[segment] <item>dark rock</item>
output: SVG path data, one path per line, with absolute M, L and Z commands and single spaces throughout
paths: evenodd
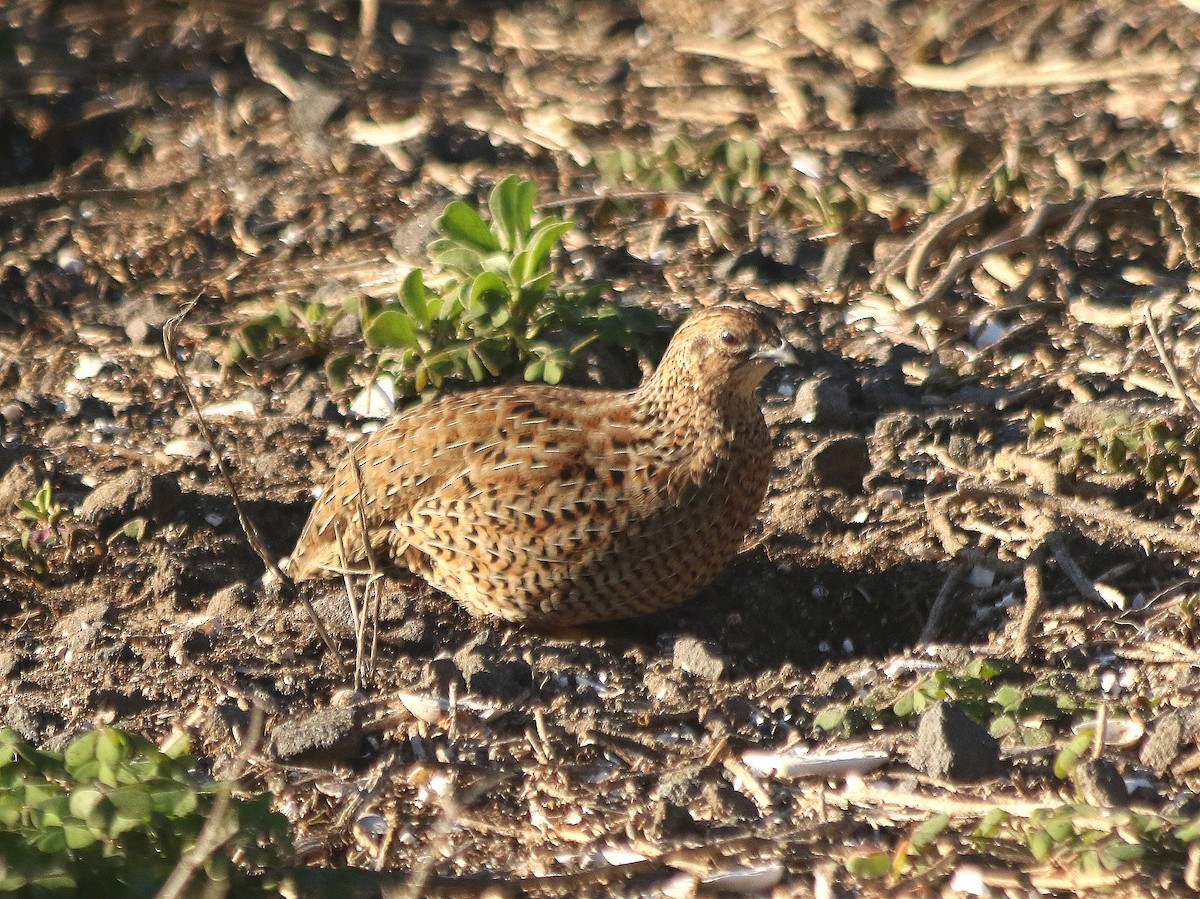
M 658 782 L 652 792 L 652 798 L 662 800 L 688 809 L 700 797 L 704 768 L 701 764 L 686 765 L 668 772 Z
M 1172 711 L 1159 717 L 1152 723 L 1149 735 L 1143 744 L 1140 757 L 1142 764 L 1161 775 L 1167 771 L 1186 745 L 1200 736 L 1200 706 L 1193 706 L 1186 709 Z
M 761 813 L 757 805 L 748 797 L 740 792 L 722 777 L 710 777 L 705 779 L 701 791 L 701 799 L 709 808 L 712 819 L 727 823 L 753 821 L 761 818 Z
M 342 420 L 342 416 L 338 409 L 337 404 L 329 397 L 323 396 L 317 398 L 314 402 L 312 408 L 312 414 L 316 419 L 324 421 L 340 423 Z
M 842 238 L 829 244 L 819 270 L 818 277 L 819 284 L 827 290 L 836 289 L 841 283 L 848 267 L 855 245 L 850 239 Z
M 449 697 L 452 685 L 457 693 L 461 694 L 466 688 L 466 683 L 453 659 L 443 656 L 431 660 L 428 664 L 428 672 L 433 690 L 438 696 Z
M 112 405 L 106 401 L 90 396 L 70 395 L 63 401 L 63 410 L 68 420 L 74 423 L 81 422 L 90 422 L 98 420 L 113 420 L 114 412 Z
M 651 804 L 649 819 L 644 826 L 646 837 L 657 843 L 694 832 L 695 825 L 687 809 L 672 802 L 660 799 Z
M 455 661 L 470 693 L 503 701 L 512 701 L 531 690 L 533 685 L 532 668 L 526 661 L 513 659 L 503 660 L 495 658 L 495 648 L 475 645 L 469 645 L 455 654 Z
M 44 735 L 44 723 L 39 715 L 34 714 L 24 706 L 14 701 L 8 708 L 4 716 L 4 724 L 15 731 L 28 742 L 36 744 L 40 742 Z
M 22 421 L 29 412 L 29 408 L 24 404 L 18 401 L 14 400 L 0 406 L 0 416 L 9 427 L 13 427 Z
M 359 754 L 363 741 L 358 710 L 350 706 L 317 711 L 302 717 L 282 722 L 273 729 L 271 740 L 271 751 L 278 760 L 309 766 L 322 767 L 353 762 Z
M 795 411 L 800 421 L 832 427 L 848 427 L 852 421 L 848 385 L 828 376 L 813 378 L 804 382 L 796 394 L 795 403 Z
M 719 652 L 714 644 L 691 637 L 682 637 L 675 641 L 672 661 L 676 668 L 707 680 L 719 680 L 728 669 L 728 662 Z
M 867 439 L 857 436 L 832 437 L 820 442 L 806 458 L 803 466 L 805 478 L 815 486 L 842 490 L 848 492 L 858 492 L 862 490 L 864 479 L 871 469 Z
M 1124 807 L 1129 804 L 1129 796 L 1125 781 L 1112 761 L 1105 758 L 1087 759 L 1073 770 L 1073 778 L 1085 802 L 1099 808 Z
M 30 498 L 36 493 L 46 476 L 36 468 L 32 459 L 26 458 L 11 465 L 3 478 L 0 478 L 0 515 L 9 516 L 13 511 L 13 507 L 18 500 Z
M 171 520 L 180 506 L 181 492 L 176 480 L 172 475 L 160 474 L 148 475 L 143 471 L 132 469 L 101 484 L 80 505 L 77 514 L 81 521 L 103 532 L 116 528 L 133 517 L 145 516 L 159 523 Z
M 254 597 L 252 592 L 245 582 L 236 582 L 215 592 L 205 608 L 205 614 L 214 617 L 229 617 L 236 616 L 245 611 L 252 606 Z
M 998 742 L 982 727 L 967 715 L 956 702 L 940 701 L 922 713 L 917 732 L 916 742 L 909 756 L 909 764 L 934 778 L 960 782 L 976 781 L 995 776 L 1002 770 L 999 757 Z

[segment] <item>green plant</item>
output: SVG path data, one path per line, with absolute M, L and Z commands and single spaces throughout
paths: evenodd
M 534 220 L 535 184 L 512 175 L 498 183 L 489 195 L 487 219 L 463 200 L 452 200 L 435 224 L 439 235 L 428 247 L 432 269 L 410 271 L 395 299 L 353 298 L 337 308 L 314 303 L 301 310 L 281 302 L 272 313 L 252 320 L 239 329 L 227 352 L 228 361 L 265 360 L 277 363 L 324 355 L 330 384 L 337 390 L 358 374 L 357 381 L 391 378 L 401 396 L 412 396 L 440 386 L 447 379 L 481 382 L 519 372 L 526 380 L 557 384 L 585 347 L 595 343 L 622 353 L 663 341 L 663 322 L 656 313 L 643 308 L 622 306 L 602 298 L 603 286 L 573 287 L 555 279 L 553 251 L 572 224 L 553 215 Z M 334 327 L 347 312 L 357 313 L 363 345 L 345 346 L 334 339 Z
M 0 890 L 6 895 L 120 896 L 152 896 L 196 840 L 223 785 L 199 780 L 190 773 L 195 764 L 182 739 L 161 750 L 144 738 L 115 729 L 95 729 L 76 738 L 62 754 L 34 749 L 8 727 L 0 730 Z M 287 820 L 270 811 L 266 795 L 247 800 L 233 799 L 225 806 L 227 842 L 201 865 L 198 877 L 237 895 L 250 895 L 257 889 L 251 871 L 280 863 L 290 854 Z
M 1071 472 L 1089 468 L 1100 473 L 1133 475 L 1155 490 L 1160 502 L 1188 497 L 1195 492 L 1200 481 L 1200 427 L 1190 426 L 1180 419 L 1169 416 L 1146 417 L 1121 412 L 1106 416 L 1088 431 L 1069 429 L 1059 436 L 1049 454 L 1062 470 Z M 1031 435 L 1046 427 L 1044 419 L 1036 418 L 1030 422 Z
M 62 521 L 70 512 L 54 500 L 51 484 L 46 479 L 31 497 L 19 499 L 15 503 L 19 525 L 16 534 L 0 544 L 0 557 L 21 560 L 34 574 L 45 574 L 49 569 L 47 552 L 62 543 Z
M 366 346 L 375 353 L 374 369 L 403 385 L 405 393 L 419 393 L 452 377 L 479 382 L 519 369 L 526 381 L 559 382 L 577 354 L 593 341 L 626 350 L 661 333 L 661 320 L 651 311 L 602 301 L 600 286 L 572 289 L 555 283 L 551 256 L 558 241 L 573 225 L 553 215 L 534 221 L 534 183 L 511 175 L 495 186 L 489 197 L 490 222 L 463 200 L 452 201 L 435 225 L 442 236 L 431 243 L 428 251 L 437 271 L 428 281 L 420 268 L 407 275 L 396 302 L 364 301 L 361 315 Z
M 281 299 L 270 313 L 253 318 L 239 327 L 227 346 L 225 357 L 225 365 L 243 365 L 249 360 L 274 366 L 283 366 L 307 359 L 326 355 L 334 344 L 334 329 L 342 318 L 353 309 L 357 299 L 352 297 L 340 304 L 312 302 L 299 306 Z
M 604 181 L 614 188 L 632 184 L 644 189 L 672 192 L 692 190 L 746 216 L 744 224 L 750 240 L 755 240 L 762 222 L 779 220 L 822 231 L 839 230 L 845 222 L 865 208 L 865 199 L 836 178 L 816 179 L 801 174 L 774 148 L 748 136 L 729 136 L 697 143 L 684 134 L 669 139 L 659 151 L 649 152 L 623 146 L 596 154 L 596 164 Z M 730 232 L 734 223 L 726 221 L 724 231 Z

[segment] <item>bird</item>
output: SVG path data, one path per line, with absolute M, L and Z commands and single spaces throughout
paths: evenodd
M 798 356 L 766 309 L 744 300 L 703 307 L 676 330 L 657 369 L 636 390 L 618 391 L 539 385 L 500 386 L 442 396 L 399 414 L 352 449 L 318 497 L 287 566 L 294 582 L 336 576 L 382 562 L 414 573 L 476 615 L 547 627 L 565 627 L 632 617 L 680 605 L 709 585 L 737 553 L 765 498 L 772 465 L 772 439 L 755 391 L 774 366 L 797 364 Z

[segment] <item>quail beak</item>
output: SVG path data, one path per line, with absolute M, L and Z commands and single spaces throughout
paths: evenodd
M 771 346 L 762 346 L 751 355 L 750 359 L 765 361 L 778 365 L 798 365 L 800 361 L 795 351 L 785 339 L 781 338 L 777 345 Z

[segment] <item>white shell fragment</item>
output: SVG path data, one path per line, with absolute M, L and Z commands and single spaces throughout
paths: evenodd
M 755 773 L 780 777 L 836 777 L 866 774 L 881 767 L 891 760 L 890 754 L 881 751 L 860 749 L 855 750 L 811 751 L 804 747 L 798 746 L 783 750 L 748 750 L 742 754 L 742 762 Z
M 206 417 L 217 417 L 246 418 L 256 415 L 256 405 L 248 399 L 236 399 L 228 401 L 209 404 L 201 409 L 201 413 Z
M 208 449 L 207 445 L 203 440 L 191 438 L 177 438 L 166 443 L 163 448 L 163 452 L 168 456 L 175 456 L 194 459 L 199 457 Z
M 73 375 L 76 380 L 88 380 L 97 376 L 111 360 L 105 358 L 100 355 L 89 353 L 79 355 Z
M 701 882 L 704 887 L 710 890 L 743 895 L 762 893 L 773 888 L 782 880 L 785 870 L 783 863 L 776 863 L 754 866 L 737 865 L 703 878 Z
M 381 419 L 390 417 L 395 411 L 395 387 L 393 379 L 385 376 L 378 378 L 371 384 L 359 392 L 351 404 L 350 411 L 360 417 L 367 418 Z
M 1111 747 L 1125 749 L 1137 744 L 1145 734 L 1144 724 L 1139 719 L 1118 717 L 1106 719 L 1104 726 L 1104 744 Z M 1090 729 L 1094 731 L 1095 725 L 1095 720 L 1086 720 L 1073 726 L 1073 733 L 1077 734 Z

